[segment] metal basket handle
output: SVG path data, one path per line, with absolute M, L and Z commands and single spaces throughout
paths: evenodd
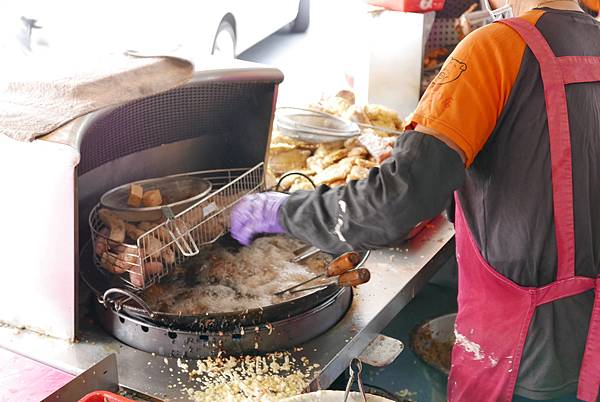
M 165 206 L 161 208 L 163 214 L 167 220 L 165 227 L 180 251 L 184 256 L 189 257 L 197 255 L 199 253 L 199 249 L 184 221 L 175 217 L 170 207 Z M 183 228 L 183 234 L 181 228 Z
M 119 288 L 111 288 L 106 290 L 103 295 L 98 297 L 98 301 L 104 306 L 108 308 L 108 304 L 111 302 L 109 296 L 112 294 L 118 294 L 126 297 L 125 298 L 115 299 L 111 300 L 114 307 L 117 312 L 121 310 L 123 304 L 130 300 L 135 301 L 146 313 L 150 318 L 154 317 L 154 314 L 146 302 L 138 296 L 126 290 Z

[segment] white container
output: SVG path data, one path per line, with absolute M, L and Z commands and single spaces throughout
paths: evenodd
M 426 42 L 435 18 L 435 13 L 409 13 L 378 9 L 368 11 L 362 21 L 363 27 L 358 31 L 363 33 L 358 39 L 354 71 L 354 87 L 359 104 L 373 103 L 382 104 L 393 109 L 401 116 L 405 116 L 413 112 L 420 98 L 422 70 L 422 65 Z

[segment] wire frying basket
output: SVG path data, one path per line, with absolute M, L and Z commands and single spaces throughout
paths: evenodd
M 94 249 L 94 263 L 99 270 L 111 273 L 127 286 L 136 290 L 146 289 L 173 270 L 177 266 L 198 253 L 201 247 L 214 243 L 230 230 L 230 212 L 233 205 L 245 195 L 264 190 L 264 165 L 261 163 L 249 169 L 226 169 L 187 173 L 208 180 L 212 185 L 213 192 L 178 214 L 173 214 L 169 208 L 163 209 L 164 217 L 161 221 L 130 223 L 113 216 L 98 204 L 91 211 L 89 221 Z M 128 240 L 115 242 L 111 224 L 125 231 Z

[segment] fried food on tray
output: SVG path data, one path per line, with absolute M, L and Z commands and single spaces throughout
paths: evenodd
M 360 180 L 365 178 L 368 177 L 369 171 L 371 169 L 362 166 L 356 165 L 354 165 L 346 178 L 346 182 L 353 180 Z
M 296 182 L 301 181 L 306 181 L 310 186 L 310 183 L 304 177 L 299 175 L 302 174 L 310 177 L 314 175 L 315 171 L 308 169 L 303 170 L 298 170 L 285 173 L 290 175 L 286 177 L 279 181 L 279 189 L 285 191 L 291 188 Z M 300 173 L 298 174 L 292 174 L 293 173 Z M 311 187 L 308 189 L 312 189 L 312 185 Z
M 345 177 L 350 173 L 352 167 L 352 163 L 348 161 L 344 161 L 332 165 L 328 167 L 321 172 L 316 175 L 313 180 L 316 185 L 332 183 L 336 181 L 343 180 L 345 181 Z
M 344 141 L 337 141 L 333 142 L 330 142 L 326 143 L 318 144 L 318 146 L 314 153 L 315 156 L 323 157 L 327 155 L 332 152 L 344 147 Z
M 337 116 L 342 116 L 344 112 L 353 105 L 347 99 L 336 96 L 328 98 L 322 99 L 316 104 L 310 106 L 311 109 L 319 111 Z
M 352 148 L 348 153 L 348 156 L 355 156 L 366 159 L 369 155 L 369 151 L 364 147 L 360 146 Z
M 300 171 L 306 174 L 318 185 L 338 186 L 353 180 L 359 180 L 368 177 L 369 169 L 376 167 L 390 154 L 397 136 L 381 130 L 365 128 L 361 130 L 366 136 L 356 137 L 341 141 L 317 144 L 309 144 L 286 137 L 277 131 L 273 132 L 270 149 L 270 158 L 267 175 L 272 176 L 274 182 L 289 171 Z M 341 90 L 335 96 L 322 99 L 310 108 L 364 124 L 403 132 L 404 123 L 395 111 L 385 106 L 376 104 L 360 105 L 355 104 L 355 94 L 349 90 Z M 306 178 L 292 176 L 285 179 L 279 188 L 292 192 L 299 190 L 310 190 L 314 188 Z
M 403 124 L 397 113 L 393 110 L 384 106 L 375 104 L 368 104 L 364 106 L 364 111 L 373 126 L 388 128 L 393 130 L 402 131 L 403 127 Z
M 309 181 L 304 178 L 299 178 L 294 181 L 294 183 L 289 187 L 288 191 L 291 193 L 300 190 L 314 190 L 313 186 Z
M 353 105 L 345 111 L 341 117 L 345 119 L 359 123 L 365 124 L 372 125 L 372 124 L 368 116 L 364 111 L 364 107 L 357 105 Z
M 348 156 L 349 152 L 346 148 L 342 148 L 332 152 L 326 155 L 322 158 L 324 167 L 327 167 L 341 160 L 347 156 Z
M 300 148 L 298 149 L 315 150 L 318 146 L 318 144 L 309 143 L 288 137 L 282 134 L 278 131 L 274 129 L 272 133 L 271 140 L 271 146 L 275 147 L 279 146 L 284 147 L 284 145 L 287 149 Z
M 280 147 L 278 148 L 271 148 L 269 158 L 269 169 L 277 176 L 289 171 L 303 169 L 306 167 L 307 158 L 311 155 L 311 151 L 307 150 L 293 148 L 291 149 L 284 149 Z

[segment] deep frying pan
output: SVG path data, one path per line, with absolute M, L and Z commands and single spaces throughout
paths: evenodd
M 84 281 L 95 294 L 98 300 L 106 306 L 117 310 L 122 314 L 157 325 L 180 330 L 193 331 L 226 331 L 244 326 L 251 326 L 278 321 L 299 314 L 317 306 L 340 293 L 343 289 L 336 285 L 332 285 L 325 288 L 288 301 L 259 308 L 230 312 L 214 313 L 195 315 L 177 314 L 151 310 L 142 298 L 128 290 L 123 289 L 113 275 L 101 271 L 93 266 L 92 248 L 89 243 L 82 248 L 80 273 Z M 240 247 L 228 235 L 219 240 L 219 244 L 225 247 Z

